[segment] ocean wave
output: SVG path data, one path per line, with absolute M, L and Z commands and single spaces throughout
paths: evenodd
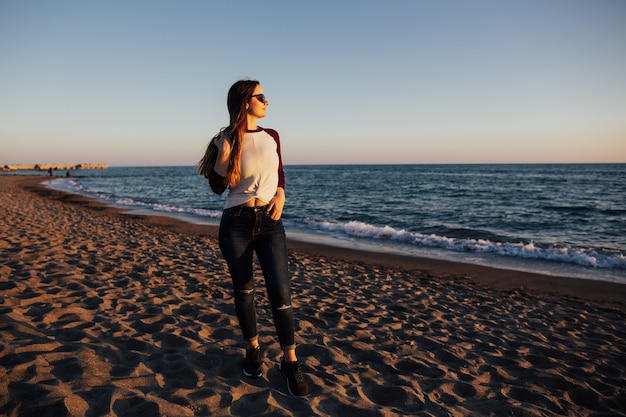
M 221 211 L 204 209 L 198 208 L 182 207 L 170 204 L 145 202 L 126 197 L 120 197 L 107 193 L 89 189 L 85 187 L 80 183 L 71 179 L 60 179 L 52 181 L 48 181 L 47 185 L 52 188 L 67 192 L 88 196 L 113 205 L 121 206 L 133 209 L 144 209 L 150 211 L 175 214 L 187 214 L 215 219 L 221 217 Z
M 307 228 L 332 235 L 367 239 L 386 240 L 396 241 L 421 247 L 437 248 L 459 252 L 490 253 L 502 256 L 563 262 L 588 267 L 626 269 L 626 255 L 618 251 L 607 251 L 601 252 L 595 249 L 567 247 L 545 247 L 534 242 L 520 242 L 516 243 L 498 242 L 483 239 L 457 238 L 399 230 L 389 226 L 380 227 L 357 221 L 351 221 L 344 223 L 337 223 L 307 219 L 303 222 Z
M 162 212 L 176 214 L 190 214 L 198 216 L 214 218 L 219 218 L 221 215 L 221 211 L 184 207 L 159 203 L 149 203 L 138 201 L 128 198 L 119 198 L 114 200 L 114 204 L 132 208 L 140 208 L 158 212 Z
M 543 205 L 541 208 L 544 210 L 552 211 L 556 211 L 572 213 L 595 211 L 596 209 L 595 207 L 583 206 L 578 206 L 572 205 L 574 206 L 562 205 Z

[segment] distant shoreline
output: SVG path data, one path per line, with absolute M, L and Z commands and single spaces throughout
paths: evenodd
M 336 166 L 540 166 L 563 165 L 582 165 L 586 166 L 595 165 L 626 165 L 626 162 L 512 162 L 508 163 L 488 162 L 482 162 L 460 163 L 455 162 L 445 163 L 426 163 L 422 162 L 408 163 L 354 163 L 285 163 L 284 167 L 313 167 Z M 82 164 L 0 164 L 0 167 L 25 167 L 18 170 L 33 170 L 35 166 L 56 167 L 64 167 L 83 166 L 78 169 L 91 169 L 85 167 L 90 165 L 97 166 L 105 166 L 108 168 L 162 168 L 185 167 L 195 167 L 195 164 L 178 164 L 166 165 L 158 164 L 136 165 L 119 165 L 104 163 L 84 163 Z

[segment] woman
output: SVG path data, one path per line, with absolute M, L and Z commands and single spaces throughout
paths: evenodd
M 212 189 L 219 194 L 229 188 L 219 230 L 219 246 L 228 265 L 233 284 L 236 314 L 245 339 L 248 344 L 242 373 L 249 377 L 257 378 L 262 376 L 262 358 L 258 335 L 254 300 L 253 257 L 255 252 L 263 273 L 276 330 L 283 353 L 280 369 L 287 382 L 288 391 L 293 395 L 301 396 L 308 395 L 309 387 L 297 358 L 295 348 L 293 308 L 291 302 L 290 279 L 287 268 L 287 256 L 286 239 L 281 217 L 285 202 L 285 182 L 278 132 L 257 126 L 257 120 L 265 117 L 268 104 L 261 86 L 258 81 L 241 80 L 232 85 L 228 93 L 227 105 L 230 116 L 230 125 L 212 139 L 217 155 L 213 168 L 211 165 L 210 145 L 199 165 L 199 171 L 208 178 Z

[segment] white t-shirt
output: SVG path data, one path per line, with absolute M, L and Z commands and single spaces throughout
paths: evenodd
M 229 208 L 243 204 L 252 199 L 256 198 L 267 204 L 275 196 L 279 182 L 279 171 L 280 163 L 278 141 L 265 130 L 261 129 L 257 131 L 245 132 L 242 143 L 241 170 L 241 177 L 239 183 L 235 186 L 230 188 L 224 208 Z

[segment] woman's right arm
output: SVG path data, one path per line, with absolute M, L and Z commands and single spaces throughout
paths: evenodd
M 231 153 L 231 143 L 230 138 L 226 132 L 222 132 L 219 138 L 215 139 L 214 143 L 218 149 L 218 154 L 214 169 L 215 172 L 222 177 L 226 177 L 228 172 L 230 155 Z

